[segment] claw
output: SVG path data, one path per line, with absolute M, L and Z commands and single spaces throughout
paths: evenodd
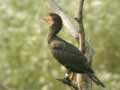
M 58 80 L 65 84 L 70 85 L 71 83 L 71 81 L 69 79 L 65 78 L 59 78 L 55 79 Z
M 56 78 L 56 80 L 60 81 L 64 84 L 68 85 L 72 90 L 74 89 L 75 90 L 79 90 L 79 89 L 78 85 L 74 83 L 67 77 L 63 78 Z

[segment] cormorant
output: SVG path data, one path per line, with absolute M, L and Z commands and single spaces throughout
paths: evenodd
M 54 13 L 50 13 L 47 17 L 44 17 L 44 20 L 48 22 L 50 25 L 50 30 L 48 36 L 48 44 L 51 50 L 52 55 L 53 53 L 54 59 L 55 57 L 57 61 L 69 70 L 76 73 L 84 73 L 91 79 L 98 85 L 103 86 L 101 87 L 105 87 L 103 83 L 95 76 L 94 72 L 88 64 L 87 59 L 78 48 L 62 39 L 59 37 L 57 35 L 61 29 L 62 27 L 62 20 L 60 16 L 58 14 Z M 68 78 L 67 76 L 66 78 Z

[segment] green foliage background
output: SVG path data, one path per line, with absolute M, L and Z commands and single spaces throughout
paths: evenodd
M 49 51 L 47 45 L 47 36 L 48 28 L 47 24 L 40 22 L 41 17 L 45 16 L 49 11 L 47 5 L 47 0 L 0 0 L 0 83 L 3 84 L 11 90 L 62 90 L 68 88 L 54 79 L 57 77 L 63 76 L 65 69 L 54 60 Z M 107 88 L 106 90 L 120 90 L 120 70 L 119 66 L 120 62 L 120 25 L 120 11 L 119 13 L 120 5 L 120 0 L 85 0 L 84 15 L 84 20 L 86 36 L 90 41 L 92 45 L 95 50 L 95 55 L 93 63 L 93 68 L 96 72 L 97 76 L 106 84 Z M 72 0 L 59 0 L 59 5 L 65 9 L 69 15 L 74 16 L 75 11 L 76 3 L 78 1 Z M 67 40 L 76 42 L 64 31 L 59 35 Z M 94 85 L 94 90 L 100 89 Z M 1 85 L 0 90 L 3 90 Z M 65 29 L 67 28 L 62 28 Z

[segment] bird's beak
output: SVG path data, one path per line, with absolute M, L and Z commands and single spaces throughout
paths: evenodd
M 41 19 L 51 25 L 52 23 L 53 25 L 53 21 L 51 16 L 48 16 L 44 17 Z

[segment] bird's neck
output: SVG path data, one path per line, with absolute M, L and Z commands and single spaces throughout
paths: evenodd
M 48 43 L 50 43 L 53 39 L 57 37 L 55 32 L 51 31 L 50 31 L 48 35 Z
M 50 43 L 53 39 L 57 37 L 57 35 L 59 32 L 62 26 L 55 24 L 54 24 L 49 28 L 51 29 L 48 35 L 48 43 Z

